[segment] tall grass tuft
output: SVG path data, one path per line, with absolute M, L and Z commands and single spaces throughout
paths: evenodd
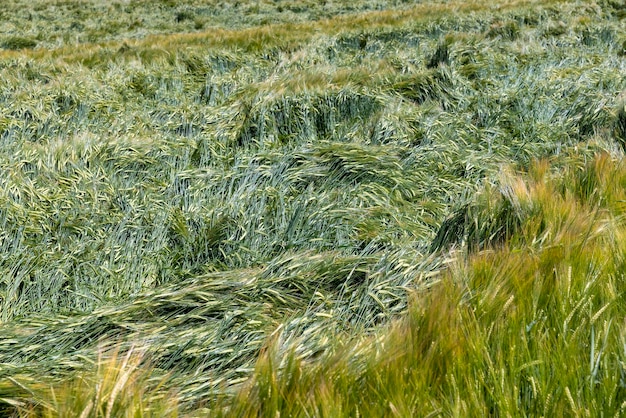
M 622 102 L 618 107 L 616 116 L 615 121 L 615 136 L 617 140 L 623 148 L 626 146 L 626 102 Z
M 131 347 L 125 352 L 120 352 L 118 348 L 99 351 L 96 363 L 89 370 L 78 373 L 73 377 L 60 384 L 51 381 L 27 382 L 20 382 L 18 378 L 4 384 L 3 390 L 11 390 L 7 386 L 13 384 L 16 392 L 23 391 L 23 400 L 11 403 L 16 407 L 16 417 L 60 417 L 64 416 L 109 418 L 114 417 L 157 416 L 177 417 L 179 409 L 176 396 L 163 389 L 166 377 L 157 382 L 144 361 L 144 354 L 141 349 Z

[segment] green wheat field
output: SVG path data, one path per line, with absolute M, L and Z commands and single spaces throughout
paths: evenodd
M 0 417 L 626 417 L 626 4 L 619 0 L 4 0 L 0 6 Z

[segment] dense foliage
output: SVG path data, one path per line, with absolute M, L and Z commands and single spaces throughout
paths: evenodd
M 23 416 L 130 416 L 147 415 L 308 416 L 521 415 L 620 414 L 626 406 L 626 343 L 623 290 L 626 254 L 626 166 L 623 161 L 626 138 L 626 7 L 611 1 L 417 2 L 193 1 L 10 1 L 1 12 L 0 58 L 0 414 Z

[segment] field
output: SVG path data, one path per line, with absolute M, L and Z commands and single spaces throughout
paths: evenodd
M 626 6 L 615 0 L 441 0 L 437 1 L 181 0 L 6 0 L 0 8 L 0 417 L 320 416 L 622 416 L 626 410 Z

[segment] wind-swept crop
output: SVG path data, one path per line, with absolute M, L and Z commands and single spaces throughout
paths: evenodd
M 65 23 L 44 37 L 34 23 L 19 33 L 0 33 L 5 49 L 0 60 L 0 395 L 4 414 L 103 416 L 143 414 L 289 415 L 408 416 L 422 413 L 528 415 L 571 413 L 620 413 L 623 400 L 619 322 L 622 238 L 623 145 L 626 141 L 621 8 L 610 2 L 503 2 L 496 11 L 489 2 L 402 3 L 379 11 L 380 3 L 227 2 L 219 9 L 211 1 L 110 3 L 93 1 L 80 8 L 72 1 L 55 5 L 34 2 L 31 19 Z M 11 15 L 11 21 L 28 21 L 22 12 Z M 13 41 L 18 39 L 36 39 L 36 46 Z M 24 10 L 15 0 L 9 10 Z

